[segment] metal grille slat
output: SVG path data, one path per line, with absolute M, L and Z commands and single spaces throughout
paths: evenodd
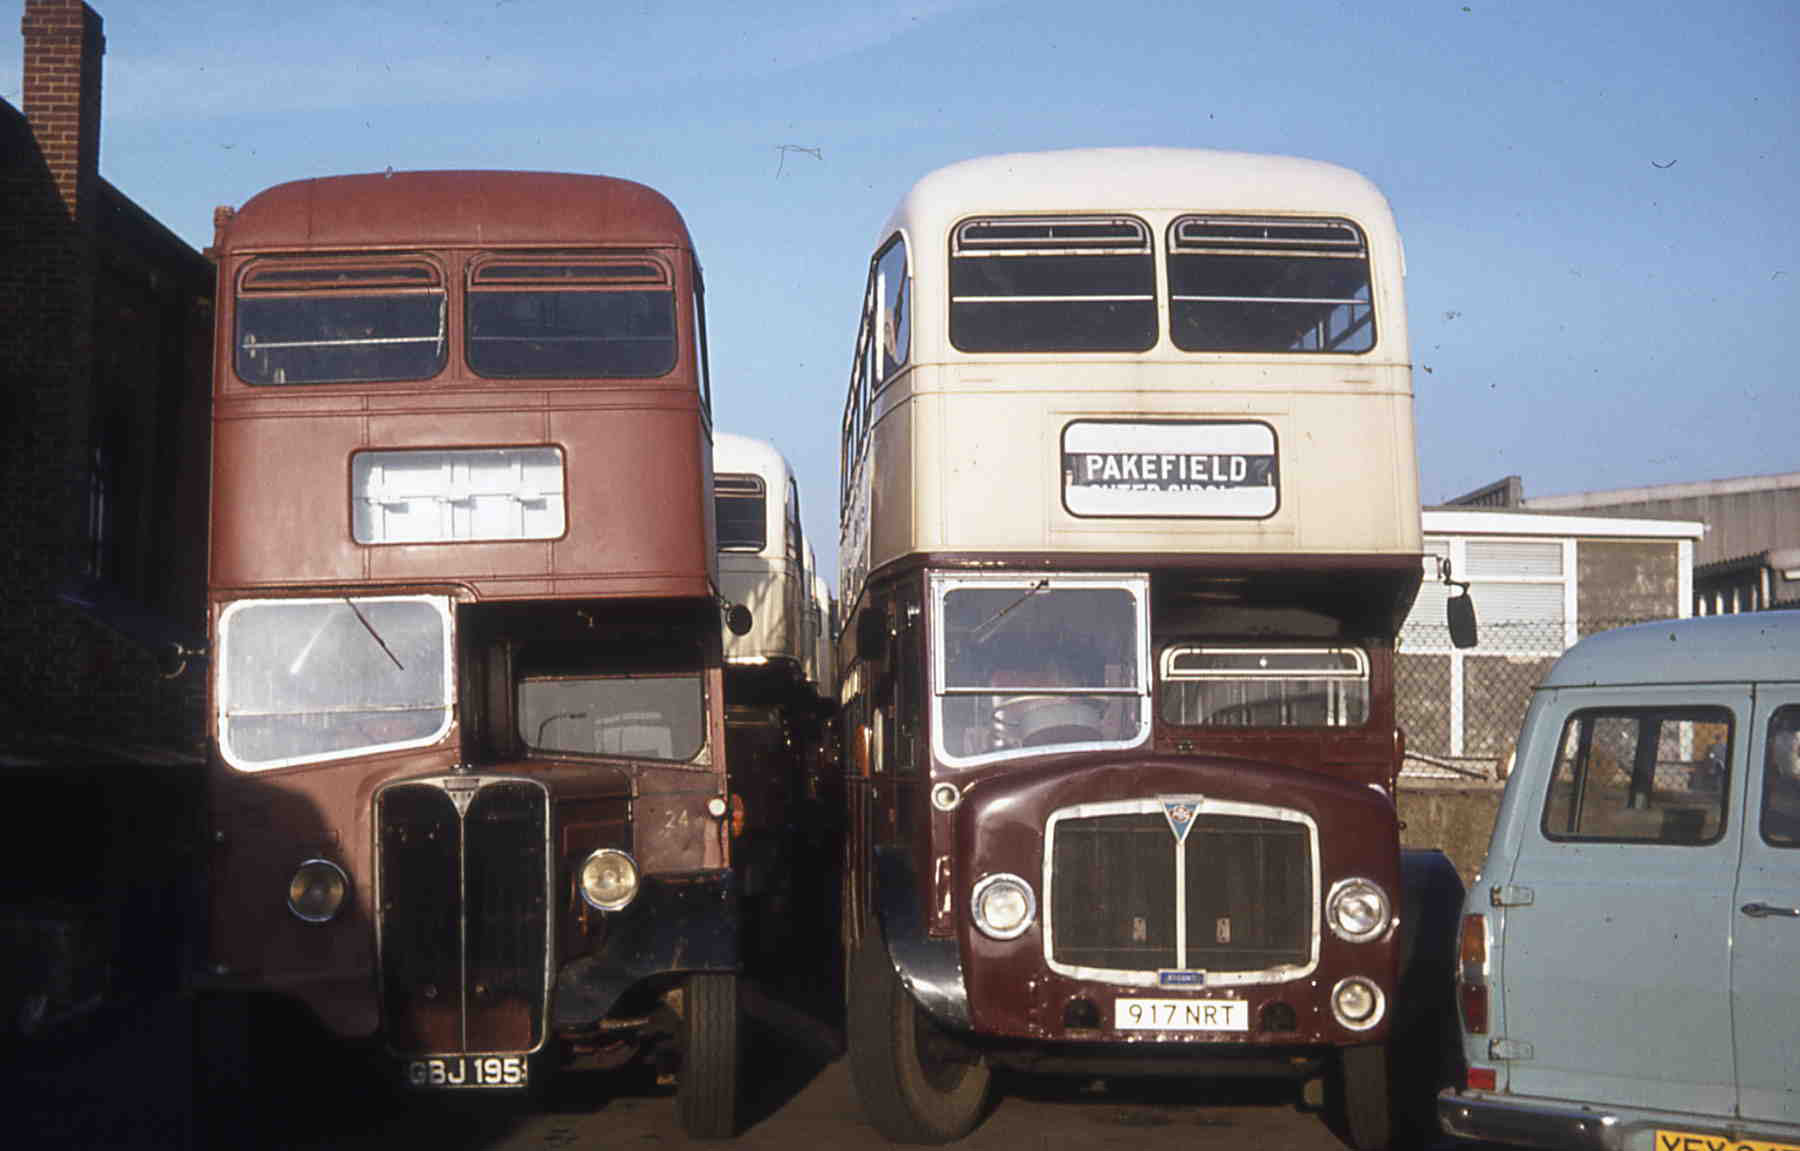
M 459 1050 L 462 1026 L 460 983 L 459 819 L 453 803 L 440 788 L 424 785 L 404 785 L 386 789 L 379 801 L 383 992 L 389 1042 L 401 1053 Z
M 541 790 L 521 782 L 486 786 L 476 796 L 465 819 L 468 983 L 468 1044 L 471 1051 L 514 1051 L 534 1048 L 541 1035 L 546 959 L 545 807 Z

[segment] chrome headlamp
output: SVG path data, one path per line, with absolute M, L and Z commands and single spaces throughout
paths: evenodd
M 296 917 L 308 923 L 326 923 L 337 916 L 349 894 L 349 881 L 343 869 L 333 862 L 322 859 L 309 859 L 300 864 L 291 878 L 287 896 L 287 906 Z
M 1360 878 L 1342 879 L 1332 887 L 1326 902 L 1326 918 L 1332 932 L 1340 938 L 1352 942 L 1367 942 L 1381 938 L 1391 922 L 1391 904 L 1384 890 L 1372 881 Z
M 626 852 L 612 848 L 601 848 L 591 853 L 584 862 L 579 873 L 578 884 L 582 897 L 590 906 L 603 911 L 619 911 L 630 904 L 639 891 L 639 872 L 634 860 Z
M 1383 1017 L 1385 1010 L 1385 997 L 1378 985 L 1363 976 L 1350 976 L 1339 981 L 1331 992 L 1331 1005 L 1334 1017 L 1341 1026 L 1354 1031 L 1364 1031 L 1374 1027 Z
M 989 937 L 998 940 L 1012 940 L 1023 934 L 1034 920 L 1036 909 L 1035 895 L 1026 881 L 1014 875 L 1002 873 L 985 877 L 975 884 L 971 897 L 971 911 L 977 928 Z

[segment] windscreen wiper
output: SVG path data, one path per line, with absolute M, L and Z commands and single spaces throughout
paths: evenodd
M 387 644 L 371 623 L 350 597 L 344 597 L 344 601 L 351 609 L 358 620 L 376 642 L 392 661 L 397 668 L 404 671 L 404 665 Z
M 1027 588 L 1020 596 L 972 630 L 972 638 L 975 643 L 984 643 L 996 628 L 1000 621 L 1031 597 L 1048 589 L 1049 583 L 1048 578 L 1044 578 Z

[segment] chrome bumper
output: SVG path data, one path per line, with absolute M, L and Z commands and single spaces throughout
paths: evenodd
M 1615 1151 L 1622 1146 L 1618 1116 L 1567 1105 L 1465 1094 L 1452 1088 L 1439 1093 L 1437 1107 L 1440 1126 L 1450 1135 L 1465 1139 L 1491 1141 L 1556 1151 L 1567 1149 L 1574 1151 Z

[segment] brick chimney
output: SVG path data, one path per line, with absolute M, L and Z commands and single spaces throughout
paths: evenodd
M 105 47 L 101 18 L 81 0 L 26 0 L 21 26 L 24 43 L 24 110 L 70 219 L 86 232 L 93 230 L 98 181 L 102 62 Z
M 22 20 L 24 116 L 37 155 L 21 155 L 9 174 L 0 228 L 15 251 L 0 272 L 0 297 L 18 308 L 18 330 L 0 341 L 0 367 L 5 378 L 4 489 L 0 491 L 0 510 L 25 545 L 16 552 L 12 583 L 47 594 L 84 561 L 92 436 L 97 256 L 101 194 L 98 160 L 101 112 L 102 20 L 81 0 L 25 0 Z

